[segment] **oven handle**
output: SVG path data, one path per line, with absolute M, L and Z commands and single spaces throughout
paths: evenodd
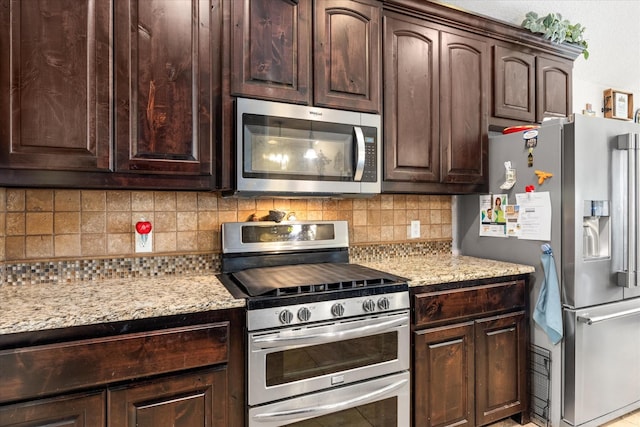
M 283 335 L 280 333 L 268 336 L 253 338 L 252 344 L 261 349 L 280 347 L 290 345 L 311 345 L 324 343 L 338 338 L 344 340 L 360 337 L 364 334 L 370 335 L 380 333 L 403 325 L 408 324 L 408 316 L 402 316 L 402 317 L 378 323 L 341 331 L 330 332 L 318 334 L 307 334 L 301 333 L 300 335 L 292 336 Z
M 306 418 L 320 416 L 327 413 L 331 413 L 376 401 L 387 395 L 393 394 L 397 390 L 408 384 L 408 379 L 403 379 L 381 388 L 357 397 L 336 403 L 322 405 L 311 407 L 298 408 L 284 411 L 258 414 L 251 418 L 259 422 L 268 422 L 274 420 L 283 421 L 293 419 L 297 419 L 302 416 Z

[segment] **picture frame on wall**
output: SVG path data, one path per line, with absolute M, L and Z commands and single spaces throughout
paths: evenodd
M 604 90 L 604 104 L 602 110 L 605 118 L 610 118 L 622 120 L 632 120 L 633 108 L 633 94 L 627 92 L 611 89 Z
M 613 104 L 613 117 L 621 119 L 628 119 L 628 94 L 620 92 L 614 92 L 615 98 Z

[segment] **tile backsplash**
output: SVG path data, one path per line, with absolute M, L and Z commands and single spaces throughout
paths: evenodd
M 351 244 L 415 241 L 409 238 L 409 225 L 412 220 L 421 220 L 421 240 L 451 239 L 451 196 L 401 195 L 379 195 L 369 199 L 248 199 L 222 198 L 217 193 L 162 191 L 36 189 L 0 188 L 0 261 L 47 260 L 61 258 L 91 258 L 135 255 L 134 238 L 135 223 L 143 218 L 153 224 L 153 254 L 220 252 L 220 223 L 247 220 L 253 215 L 259 218 L 267 216 L 269 211 L 275 209 L 294 214 L 299 220 L 348 220 Z

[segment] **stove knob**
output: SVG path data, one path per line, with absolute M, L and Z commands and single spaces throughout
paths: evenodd
M 344 305 L 340 303 L 335 303 L 331 308 L 331 312 L 334 317 L 340 317 L 344 315 L 345 309 Z
M 368 299 L 364 301 L 363 306 L 363 310 L 366 312 L 373 312 L 375 309 L 375 303 L 372 299 Z
M 281 311 L 279 315 L 279 319 L 282 324 L 290 324 L 293 319 L 293 315 L 290 311 L 285 309 Z
M 383 297 L 379 299 L 377 303 L 379 309 L 384 310 L 388 310 L 390 306 L 390 303 L 387 297 Z
M 298 319 L 302 321 L 307 321 L 310 319 L 311 315 L 311 313 L 309 309 L 305 307 L 303 307 L 299 309 L 297 313 Z

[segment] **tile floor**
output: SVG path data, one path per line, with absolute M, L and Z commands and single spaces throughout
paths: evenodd
M 640 427 L 640 410 L 630 413 L 610 422 L 603 425 L 603 427 Z M 513 420 L 507 419 L 491 425 L 487 427 L 515 427 L 520 425 Z M 529 423 L 523 427 L 537 427 L 537 424 Z

